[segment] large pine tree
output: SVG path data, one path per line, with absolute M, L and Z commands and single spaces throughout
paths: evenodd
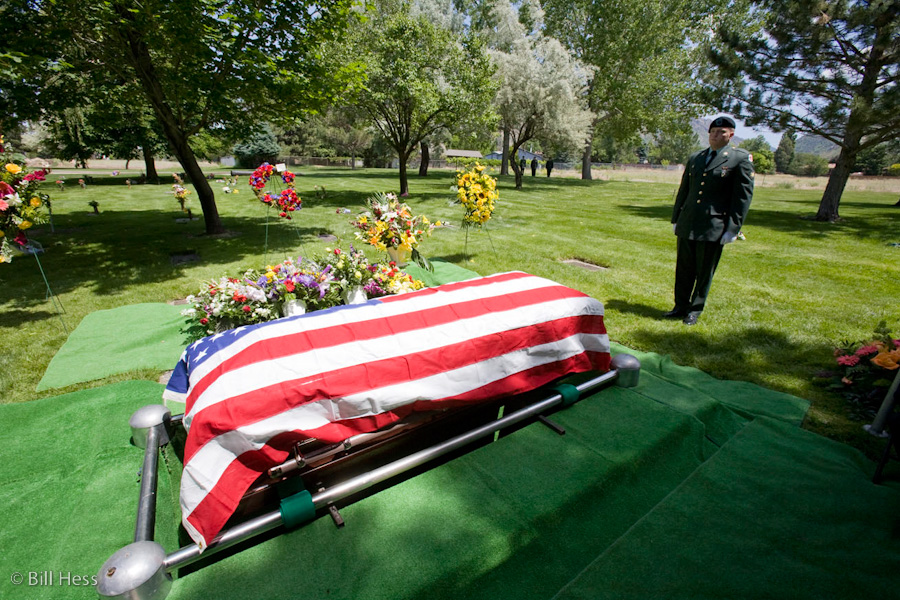
M 709 53 L 716 73 L 708 80 L 719 104 L 744 117 L 749 125 L 764 123 L 777 130 L 791 129 L 820 136 L 838 145 L 841 150 L 823 195 L 816 220 L 837 221 L 840 198 L 860 151 L 895 137 L 900 131 L 900 2 L 892 0 L 751 0 L 758 22 L 736 24 L 725 20 Z

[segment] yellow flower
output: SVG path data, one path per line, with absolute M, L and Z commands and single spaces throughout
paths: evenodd
M 39 198 L 35 197 L 33 197 L 30 201 L 31 206 L 35 208 L 36 208 L 41 206 L 41 202 Z
M 5 236 L 5 232 L 1 230 L 0 231 L 0 238 L 4 237 Z
M 29 228 L 34 224 L 32 222 L 27 220 L 23 220 L 19 226 L 19 229 L 24 230 L 25 230 Z
M 14 175 L 15 175 L 21 172 L 22 168 L 20 166 L 13 163 L 7 163 L 6 166 L 6 170 L 10 173 Z

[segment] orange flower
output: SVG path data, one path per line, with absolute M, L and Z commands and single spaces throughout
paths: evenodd
M 890 351 L 883 351 L 870 360 L 871 362 L 883 368 L 890 370 L 894 370 L 900 368 L 900 348 Z

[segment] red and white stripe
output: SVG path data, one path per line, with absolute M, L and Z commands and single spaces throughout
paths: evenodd
M 391 424 L 413 411 L 442 409 L 533 390 L 568 373 L 609 369 L 609 341 L 604 327 L 602 304 L 576 290 L 524 273 L 512 272 L 450 284 L 304 317 L 267 323 L 220 349 L 189 371 L 185 425 L 189 429 L 180 497 L 186 530 L 201 547 L 205 547 L 233 513 L 244 492 L 263 471 L 286 460 L 295 442 L 311 437 L 332 443 Z

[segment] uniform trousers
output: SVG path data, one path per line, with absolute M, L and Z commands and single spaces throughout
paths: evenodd
M 685 238 L 677 237 L 677 252 L 675 286 L 675 306 L 678 311 L 702 312 L 709 292 L 713 276 L 722 253 L 723 245 L 718 242 L 695 241 Z

